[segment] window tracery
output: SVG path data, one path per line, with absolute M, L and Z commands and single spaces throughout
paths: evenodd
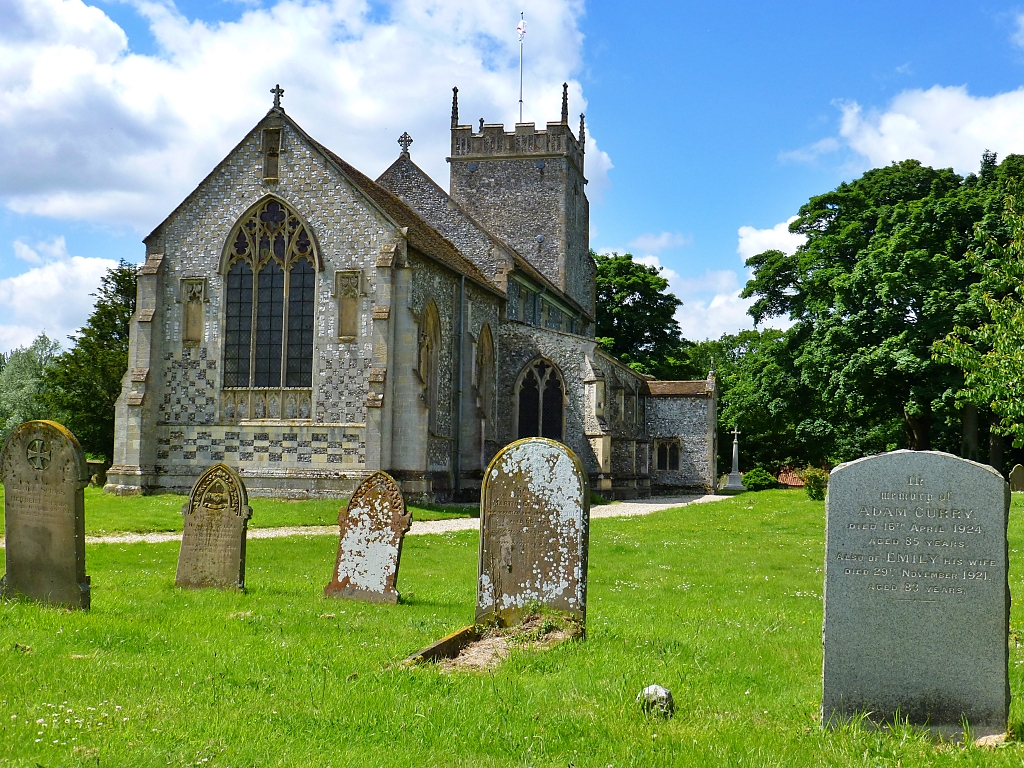
M 296 213 L 278 199 L 269 199 L 241 218 L 229 240 L 225 279 L 224 386 L 227 390 L 259 390 L 257 397 L 242 392 L 226 399 L 225 415 L 228 419 L 261 418 L 310 418 L 310 392 L 274 392 L 270 390 L 311 389 L 316 269 L 314 245 L 306 227 Z
M 516 390 L 518 438 L 541 436 L 559 441 L 563 441 L 565 385 L 561 375 L 554 365 L 542 358 L 529 363 L 520 375 Z

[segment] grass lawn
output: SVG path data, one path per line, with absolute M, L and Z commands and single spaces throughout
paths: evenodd
M 181 508 L 187 501 L 187 496 L 168 494 L 118 497 L 105 493 L 101 488 L 87 487 L 85 491 L 86 533 L 92 535 L 119 532 L 142 532 L 181 531 L 183 527 Z M 249 522 L 251 528 L 317 525 L 337 525 L 339 508 L 346 502 L 338 499 L 320 499 L 296 501 L 261 498 L 250 498 L 253 515 Z M 478 515 L 478 509 L 471 507 L 449 506 L 432 506 L 428 508 L 410 507 L 415 521 L 431 520 Z M 0 484 L 0 509 L 3 501 L 3 488 Z M 0 514 L 0 535 L 4 529 L 4 522 Z
M 588 639 L 537 654 L 515 653 L 492 673 L 442 673 L 434 666 L 404 669 L 398 660 L 472 619 L 478 542 L 473 532 L 406 538 L 399 585 L 406 599 L 396 607 L 326 600 L 320 595 L 334 561 L 336 540 L 318 536 L 248 542 L 247 594 L 179 591 L 172 586 L 178 545 L 89 545 L 86 553 L 94 591 L 92 611 L 73 613 L 26 603 L 0 605 L 0 765 L 11 766 L 396 766 L 749 766 L 919 766 L 1022 765 L 1024 746 L 1015 742 L 993 751 L 937 745 L 909 729 L 892 734 L 849 728 L 820 730 L 823 506 L 797 491 L 768 491 L 641 517 L 592 521 Z M 655 681 L 673 690 L 677 709 L 672 721 L 647 719 L 633 700 L 641 688 Z M 1023 733 L 1024 649 L 1011 648 L 1012 731 Z M 1024 540 L 1020 502 L 1015 502 L 1010 531 L 1011 587 L 1019 596 L 1024 582 L 1016 565 Z M 1024 635 L 1024 615 L 1015 604 L 1011 631 Z M 864 648 L 867 661 L 885 651 L 883 638 L 878 648 Z

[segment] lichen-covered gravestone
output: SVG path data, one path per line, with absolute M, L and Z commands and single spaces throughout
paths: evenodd
M 88 471 L 84 455 L 74 435 L 61 425 L 50 421 L 29 421 L 17 427 L 5 443 L 0 459 L 0 479 L 4 487 L 6 571 L 1 590 L 7 596 L 19 595 L 75 609 L 88 609 L 90 605 L 90 582 L 85 573 L 84 488 L 88 483 Z
M 1009 595 L 1007 569 L 1008 486 L 999 473 L 987 466 L 939 452 L 898 451 L 842 464 L 830 473 L 827 502 L 822 723 L 826 724 L 864 712 L 874 722 L 892 722 L 897 718 L 950 735 L 958 734 L 965 719 L 976 737 L 1005 732 L 1009 705 L 1008 658 Z
M 252 513 L 244 484 L 236 472 L 226 464 L 220 463 L 208 468 L 200 477 L 193 488 L 187 504 L 183 506 L 184 529 L 175 582 L 176 586 L 190 588 L 244 589 L 247 522 Z
M 399 486 L 388 474 L 378 471 L 363 480 L 352 495 L 347 506 L 339 512 L 340 537 L 336 564 L 332 580 L 324 589 L 325 596 L 395 604 L 400 600 L 396 585 L 403 539 L 411 524 L 411 514 L 407 512 Z
M 582 628 L 585 623 L 589 526 L 589 487 L 586 471 L 576 455 L 563 444 L 543 438 L 528 438 L 513 443 L 499 451 L 488 467 L 484 478 L 481 499 L 480 555 L 476 617 L 478 623 L 495 622 L 505 627 L 520 621 L 524 614 L 535 606 L 542 606 L 573 615 Z

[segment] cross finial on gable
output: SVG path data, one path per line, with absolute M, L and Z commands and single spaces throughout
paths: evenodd
M 402 148 L 402 156 L 409 157 L 409 146 L 414 142 L 408 132 L 404 132 L 397 141 Z
M 269 91 L 274 95 L 274 101 L 273 105 L 275 109 L 281 108 L 281 98 L 285 91 L 280 86 L 278 83 L 274 88 Z

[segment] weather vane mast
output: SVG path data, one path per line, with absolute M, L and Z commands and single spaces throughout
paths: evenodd
M 524 16 L 524 12 L 521 12 L 521 19 L 517 28 L 517 32 L 519 37 L 520 47 L 520 97 L 519 101 L 520 111 L 519 122 L 523 122 L 523 43 L 526 33 L 526 24 Z
M 280 86 L 280 84 L 276 84 L 275 88 L 274 88 L 269 91 L 274 95 L 274 101 L 273 106 L 277 109 L 281 108 L 281 98 L 285 91 Z

